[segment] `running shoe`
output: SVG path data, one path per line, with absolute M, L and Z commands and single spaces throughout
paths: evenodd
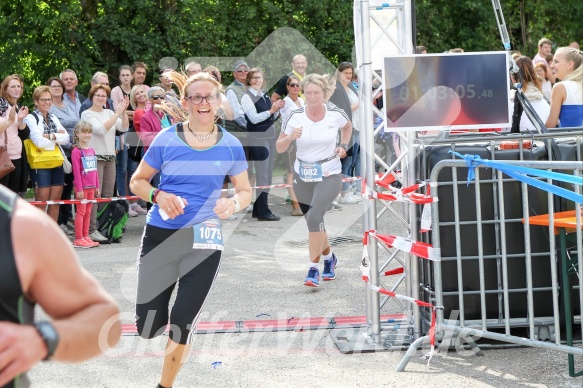
M 359 201 L 355 198 L 350 195 L 350 193 L 348 193 L 340 197 L 339 203 L 342 204 L 357 204 Z
M 293 216 L 303 216 L 303 213 L 301 209 L 293 209 L 292 207 L 291 214 Z
M 327 212 L 333 211 L 342 210 L 342 208 L 343 207 L 339 206 L 338 202 L 334 201 L 333 201 L 331 205 L 328 207 Z
M 68 236 L 74 236 L 74 230 L 69 230 L 71 229 L 67 228 L 65 224 L 61 224 L 59 225 L 62 231 Z
M 128 212 L 128 216 L 131 217 L 137 217 L 138 215 L 138 213 L 131 208 L 129 208 Z
M 319 287 L 319 282 L 320 276 L 319 271 L 316 267 L 311 267 L 309 270 L 307 277 L 305 279 L 304 284 L 305 286 L 314 287 Z
M 89 235 L 89 237 L 92 241 L 102 243 L 109 243 L 109 240 L 96 230 L 97 231 L 95 231 Z
M 94 247 L 94 246 L 84 239 L 76 239 L 75 241 L 74 239 L 73 245 L 75 248 L 79 248 L 86 249 Z
M 148 213 L 148 211 L 140 206 L 137 203 L 135 204 L 130 205 L 130 209 L 131 209 L 139 215 L 144 215 Z
M 88 237 L 86 237 L 82 238 L 94 247 L 98 246 L 101 244 L 98 242 L 94 241 Z
M 332 258 L 328 260 L 324 260 L 324 269 L 322 275 L 322 279 L 325 281 L 334 280 L 335 278 L 335 269 L 337 265 L 338 261 L 334 253 L 332 253 Z
M 358 202 L 362 202 L 362 196 L 358 195 L 356 195 L 351 191 L 347 194 L 351 198 Z

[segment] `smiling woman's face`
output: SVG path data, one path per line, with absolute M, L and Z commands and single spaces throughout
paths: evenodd
M 214 124 L 216 111 L 217 111 L 221 103 L 221 101 L 218 87 L 213 82 L 206 80 L 200 80 L 192 83 L 186 88 L 187 95 L 183 100 L 183 105 L 188 111 L 190 121 L 196 125 L 207 127 L 211 124 Z M 203 97 L 199 104 L 194 103 L 190 97 Z M 207 98 L 210 98 L 212 102 L 208 102 Z

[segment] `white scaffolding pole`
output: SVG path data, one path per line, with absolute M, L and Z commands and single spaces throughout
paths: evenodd
M 415 180 L 414 162 L 415 154 L 413 148 L 416 132 L 402 133 L 403 154 L 399 162 L 389 163 L 381 156 L 375 154 L 375 138 L 374 117 L 375 113 L 383 120 L 377 131 L 385 128 L 386 115 L 384 109 L 380 111 L 373 106 L 373 97 L 385 88 L 385 84 L 382 73 L 382 59 L 385 55 L 414 53 L 412 38 L 412 0 L 398 0 L 389 4 L 380 0 L 354 0 L 354 19 L 357 67 L 359 76 L 359 95 L 362 109 L 360 110 L 362 127 L 360 132 L 361 152 L 361 174 L 365 179 L 367 191 L 375 191 L 375 161 L 386 167 L 388 173 L 400 165 L 403 172 L 403 184 L 412 184 Z M 367 327 L 356 334 L 348 335 L 344 330 L 331 334 L 341 352 L 345 353 L 386 350 L 392 347 L 382 339 L 381 307 L 391 300 L 380 295 L 366 287 L 366 304 Z M 410 255 L 405 255 L 404 260 L 407 275 L 405 288 L 407 296 L 418 298 L 419 291 L 417 267 L 417 260 Z M 374 286 L 381 286 L 379 276 L 385 268 L 379 268 L 378 253 L 378 243 L 373 238 L 367 245 L 370 270 L 369 282 Z M 421 321 L 418 307 L 407 305 L 393 299 L 407 317 L 410 335 L 419 336 L 421 331 Z M 376 230 L 378 214 L 375 200 L 364 198 L 363 203 L 363 231 Z M 402 219 L 409 232 L 409 238 L 415 238 L 416 206 L 406 206 Z M 380 85 L 373 89 L 372 79 L 381 80 Z M 393 287 L 398 286 L 400 279 Z

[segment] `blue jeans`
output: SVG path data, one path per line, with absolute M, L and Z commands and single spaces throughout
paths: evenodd
M 124 147 L 124 149 L 117 152 L 116 159 L 116 185 L 118 196 L 126 196 L 126 176 L 128 160 L 127 153 L 127 147 Z
M 361 176 L 361 161 L 360 157 L 361 151 L 359 140 L 359 134 L 355 134 L 354 137 L 353 159 L 353 176 Z M 355 181 L 351 184 L 357 188 L 358 192 L 360 192 L 360 181 Z
M 342 179 L 347 178 L 351 176 L 352 156 L 347 156 L 342 159 L 341 158 L 342 172 Z M 341 192 L 344 193 L 349 191 L 350 182 L 343 181 L 342 183 Z
M 347 178 L 356 176 L 360 176 L 360 157 L 359 134 L 353 134 L 352 137 L 353 143 L 351 156 L 347 156 L 343 159 L 341 159 L 342 168 L 342 172 L 343 178 Z M 351 182 L 343 182 L 342 185 L 341 192 L 348 192 L 351 186 Z

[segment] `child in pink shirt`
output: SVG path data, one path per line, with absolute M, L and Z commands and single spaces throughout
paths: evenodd
M 81 200 L 91 200 L 99 196 L 99 179 L 97 169 L 97 161 L 94 149 L 88 146 L 92 135 L 92 124 L 81 120 L 74 128 L 74 147 L 71 153 L 72 164 L 74 180 L 73 185 L 76 199 Z M 94 241 L 89 238 L 89 224 L 93 202 L 77 204 L 75 222 L 75 239 L 73 243 L 74 247 L 81 248 L 91 248 L 99 245 L 99 243 Z

